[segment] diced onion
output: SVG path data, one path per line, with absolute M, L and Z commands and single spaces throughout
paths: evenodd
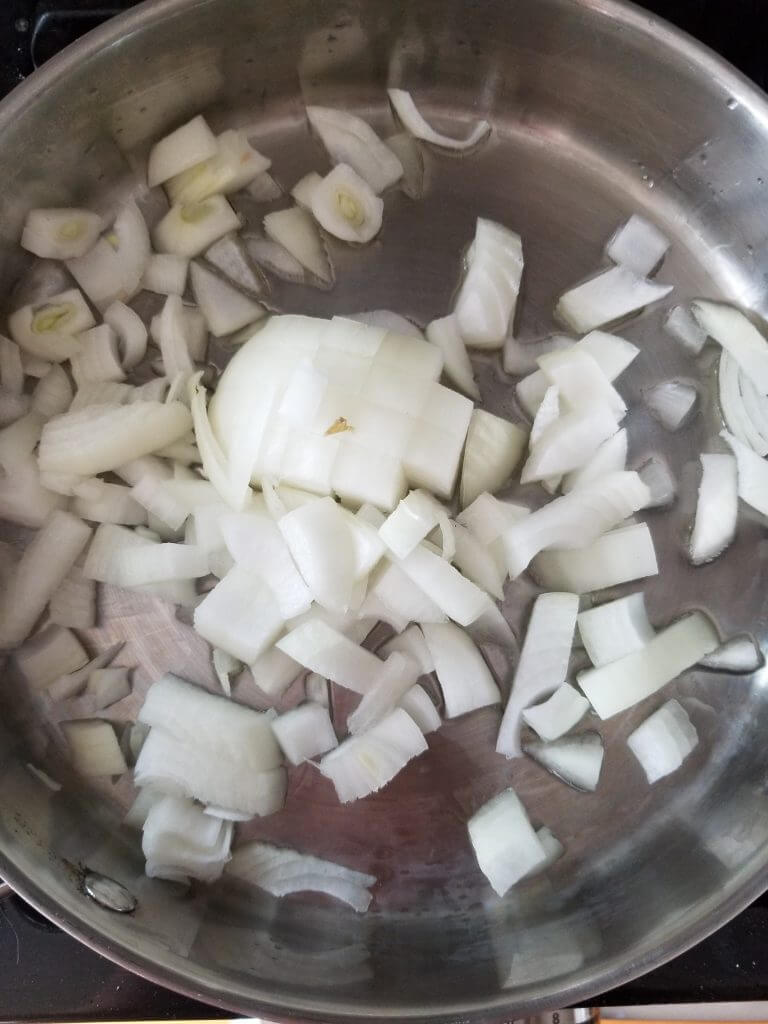
M 562 489 L 564 493 L 574 490 L 596 481 L 602 476 L 615 472 L 619 472 L 625 470 L 628 445 L 627 429 L 622 429 L 603 442 L 597 449 L 592 457 L 580 468 L 568 474 L 563 481 Z M 651 489 L 641 470 L 637 471 L 643 483 Z M 651 504 L 654 498 L 653 492 L 651 496 Z
M 526 433 L 517 425 L 480 409 L 475 409 L 472 414 L 466 438 L 460 485 L 460 503 L 463 508 L 468 506 L 483 492 L 495 493 L 508 481 L 526 446 Z
M 738 496 L 750 506 L 762 514 L 768 516 L 768 462 L 755 453 L 752 449 L 724 429 L 719 435 L 727 442 L 737 460 L 737 476 Z
M 197 262 L 192 262 L 190 269 L 190 278 L 195 299 L 204 316 L 210 332 L 216 337 L 230 334 L 263 317 L 265 313 L 264 308 L 255 301 Z
M 422 199 L 428 188 L 428 183 L 423 155 L 417 142 L 408 132 L 400 132 L 386 138 L 385 143 L 399 160 L 403 169 L 403 174 L 398 183 L 402 192 L 411 199 L 416 200 Z
M 123 667 L 97 669 L 89 677 L 86 689 L 86 694 L 92 696 L 97 709 L 105 708 L 128 696 L 131 691 L 129 676 L 130 669 Z
M 185 289 L 189 262 L 186 258 L 168 253 L 152 254 L 145 269 L 142 284 L 144 289 L 163 295 L 183 295 Z
M 690 557 L 693 564 L 700 565 L 717 558 L 729 545 L 735 536 L 738 508 L 737 461 L 733 455 L 713 454 L 700 455 L 702 473 L 698 494 L 695 518 L 690 541 Z
M 247 293 L 257 298 L 263 297 L 268 290 L 268 283 L 249 257 L 246 248 L 241 238 L 235 235 L 227 235 L 220 239 L 204 252 L 205 260 L 231 282 Z
M 364 180 L 347 164 L 338 164 L 315 189 L 312 199 L 312 214 L 320 225 L 332 235 L 344 241 L 358 243 L 366 243 L 372 240 L 379 231 L 382 223 L 383 203 Z
M 112 725 L 102 720 L 82 720 L 62 723 L 61 728 L 67 740 L 74 769 L 81 775 L 90 776 L 109 776 L 120 775 L 128 769 Z
M 218 193 L 229 194 L 250 185 L 254 186 L 252 194 L 259 188 L 264 201 L 280 197 L 280 191 L 269 174 L 265 173 L 271 165 L 271 161 L 251 147 L 244 132 L 231 129 L 223 132 L 216 138 L 215 152 L 207 158 L 183 171 L 166 182 L 165 187 L 173 204 L 201 203 Z
M 156 247 L 161 252 L 172 253 L 182 257 L 191 258 L 200 254 L 228 232 L 239 230 L 240 220 L 228 201 L 222 195 L 212 195 L 203 201 L 175 204 L 154 228 L 153 236 Z
M 627 267 L 635 273 L 645 278 L 657 268 L 670 246 L 670 241 L 651 223 L 641 216 L 632 215 L 626 223 L 615 233 L 606 246 L 606 254 L 613 262 Z
M 95 320 L 79 289 L 71 289 L 46 299 L 42 304 L 24 306 L 11 314 L 8 320 L 9 330 L 13 339 L 26 354 L 56 363 L 63 362 L 79 351 L 80 344 L 76 334 L 94 326 Z
M 355 577 L 355 557 L 350 528 L 342 510 L 329 496 L 312 503 L 299 507 L 283 516 L 278 523 L 280 531 L 297 566 L 315 600 L 322 606 L 332 611 L 346 611 L 349 606 Z
M 119 352 L 123 368 L 128 371 L 140 363 L 146 352 L 148 332 L 146 327 L 136 312 L 117 299 L 105 309 L 103 315 L 105 324 L 109 325 L 117 335 Z
M 597 732 L 586 732 L 574 737 L 565 737 L 549 742 L 531 742 L 524 745 L 524 752 L 560 779 L 578 789 L 589 792 L 596 790 L 599 779 L 604 755 L 603 741 Z
M 698 743 L 698 734 L 687 713 L 677 700 L 672 699 L 667 702 L 637 727 L 627 738 L 627 744 L 640 763 L 650 784 L 677 770 Z
M 557 303 L 555 314 L 565 323 L 579 333 L 585 333 L 619 320 L 663 298 L 671 292 L 673 286 L 662 285 L 639 276 L 626 266 L 617 266 L 564 293 Z
M 640 591 L 581 612 L 578 617 L 579 632 L 586 651 L 595 667 L 608 664 L 645 647 L 657 635 L 647 616 L 643 593 Z
M 483 612 L 488 602 L 488 596 L 475 584 L 460 573 L 442 557 L 422 545 L 417 547 L 404 559 L 400 560 L 399 565 L 405 574 L 450 618 L 462 626 L 467 626 L 478 618 Z
M 745 634 L 733 637 L 726 641 L 712 652 L 700 660 L 700 666 L 711 670 L 738 673 L 750 674 L 762 668 L 765 662 L 762 652 L 753 637 Z
M 543 740 L 550 741 L 557 739 L 573 728 L 589 710 L 589 702 L 573 687 L 564 681 L 548 699 L 540 704 L 524 709 L 522 715 L 525 721 Z
M 452 718 L 489 705 L 499 703 L 501 699 L 499 691 L 485 662 L 469 635 L 453 623 L 423 624 L 422 628 L 429 651 L 435 665 L 435 671 L 443 693 L 447 717 Z
M 56 625 L 50 625 L 31 637 L 19 648 L 14 652 L 13 661 L 29 686 L 36 691 L 45 689 L 62 674 L 74 672 L 88 662 L 88 656 L 76 636 L 69 629 Z
M 586 410 L 601 405 L 605 406 L 620 420 L 626 413 L 626 404 L 612 384 L 594 357 L 582 347 L 577 345 L 568 349 L 543 354 L 539 359 L 539 366 L 550 384 L 557 387 L 560 397 L 567 407 L 573 410 Z
M 347 730 L 354 735 L 367 731 L 394 709 L 415 684 L 420 672 L 419 664 L 408 655 L 393 651 L 382 665 L 372 685 L 355 710 L 347 718 Z
M 344 687 L 362 695 L 368 691 L 381 670 L 382 662 L 374 654 L 363 648 L 317 617 L 312 617 L 294 628 L 284 637 L 277 642 L 278 649 L 304 667 Z
M 105 323 L 79 334 L 80 350 L 70 359 L 72 374 L 79 389 L 86 383 L 116 382 L 123 381 L 125 374 L 118 354 L 117 337 L 111 327 Z
M 185 883 L 192 877 L 209 883 L 219 878 L 229 858 L 233 829 L 232 823 L 209 816 L 199 807 L 174 795 L 154 802 L 149 809 L 143 827 L 142 848 L 146 861 L 147 876 Z
M 194 626 L 197 632 L 211 644 L 224 650 L 248 664 L 256 660 L 276 640 L 283 628 L 284 621 L 269 586 L 242 566 L 235 565 L 204 598 L 194 611 Z
M 71 510 L 84 519 L 95 522 L 115 523 L 125 525 L 141 525 L 146 523 L 146 512 L 132 496 L 130 488 L 122 485 L 106 483 L 101 480 L 94 479 L 82 482 L 74 488 L 74 499 Z
M 734 307 L 725 304 L 702 300 L 693 302 L 691 309 L 696 320 L 703 330 L 728 352 L 762 395 L 768 394 L 768 343 L 761 333 L 742 312 Z
M 477 122 L 466 139 L 461 140 L 450 137 L 438 132 L 430 126 L 418 110 L 410 93 L 401 89 L 389 88 L 387 92 L 391 103 L 399 119 L 411 135 L 439 148 L 457 151 L 471 150 L 487 137 L 491 130 L 489 122 L 483 120 Z
M 291 764 L 296 765 L 329 751 L 337 746 L 338 742 L 330 717 L 326 708 L 314 703 L 306 703 L 283 714 L 273 721 L 272 727 L 278 742 L 287 759 Z
M 134 200 L 130 200 L 122 206 L 112 226 L 84 256 L 68 260 L 66 266 L 83 291 L 99 310 L 103 311 L 116 301 L 126 302 L 139 291 L 146 266 L 150 257 L 150 243 L 148 230 L 142 214 Z
M 466 276 L 460 288 L 455 307 L 455 314 L 458 330 L 467 345 L 484 349 L 500 348 L 514 319 L 523 267 L 522 243 L 518 234 L 499 224 L 483 218 L 478 218 Z
M 281 245 L 269 238 L 253 234 L 246 234 L 244 238 L 244 244 L 249 255 L 256 263 L 277 276 L 290 282 L 303 283 L 306 277 L 303 265 Z
M 76 629 L 89 629 L 96 625 L 96 589 L 95 582 L 84 577 L 81 568 L 75 565 L 53 595 L 49 607 L 51 621 L 60 625 Z
M 677 485 L 669 467 L 664 459 L 657 455 L 653 455 L 638 468 L 637 472 L 643 482 L 648 488 L 650 492 L 650 498 L 645 508 L 664 507 L 670 505 L 675 499 L 677 492 Z
M 403 167 L 394 152 L 382 142 L 370 126 L 360 118 L 346 112 L 326 107 L 308 106 L 306 110 L 310 124 L 318 135 L 334 163 L 348 165 L 367 183 L 375 193 L 380 193 L 400 179 L 403 173 Z
M 498 896 L 503 896 L 514 884 L 541 865 L 547 854 L 530 822 L 524 807 L 515 792 L 509 787 L 481 807 L 468 821 L 469 836 L 479 867 Z
M 85 255 L 96 242 L 104 226 L 101 217 L 87 210 L 68 208 L 49 208 L 47 209 L 33 209 L 27 214 L 20 242 L 23 248 L 44 259 L 65 260 Z
M 657 574 L 659 570 L 652 536 L 647 524 L 641 523 L 614 530 L 602 536 L 586 547 L 576 550 L 559 550 L 545 551 L 538 555 L 533 566 L 535 576 L 541 584 L 549 588 L 559 588 L 581 594 L 606 588 Z
M 698 391 L 693 385 L 677 380 L 671 380 L 662 382 L 647 389 L 643 394 L 644 400 L 653 417 L 666 429 L 672 431 L 678 430 L 689 422 L 695 411 L 698 398 Z
M 453 562 L 463 575 L 498 600 L 503 600 L 503 585 L 506 574 L 506 566 L 497 559 L 489 548 L 484 546 L 470 530 L 458 523 L 453 523 L 452 527 L 455 541 L 455 553 Z
M 707 339 L 707 333 L 697 322 L 689 308 L 677 306 L 671 309 L 664 320 L 663 328 L 666 333 L 681 345 L 686 352 L 692 355 L 698 355 L 702 350 Z
M 446 375 L 451 382 L 465 394 L 476 401 L 480 401 L 480 390 L 474 378 L 472 366 L 464 341 L 459 330 L 455 314 L 432 321 L 426 328 L 426 336 L 428 341 L 440 349 L 443 354 Z
M 429 695 L 423 687 L 417 684 L 410 689 L 401 699 L 399 707 L 408 713 L 421 731 L 425 735 L 435 731 L 441 727 L 442 722 L 438 711 Z
M 213 156 L 217 150 L 216 139 L 204 118 L 198 115 L 175 130 L 155 144 L 149 154 L 147 172 L 147 180 L 150 188 L 162 184 L 171 178 Z

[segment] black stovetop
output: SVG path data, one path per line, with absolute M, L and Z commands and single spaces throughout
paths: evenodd
M 222 1013 L 147 982 L 105 960 L 53 926 L 14 895 L 0 904 L 0 1021 L 115 1019 L 208 1018 Z M 768 894 L 710 938 L 664 966 L 594 1000 L 603 1005 L 744 1001 L 768 998 Z M 135 0 L 0 0 L 0 97 L 60 49 L 107 18 L 134 5 Z M 723 55 L 763 88 L 768 87 L 768 51 L 764 30 L 768 0 L 645 0 L 643 6 L 675 23 Z

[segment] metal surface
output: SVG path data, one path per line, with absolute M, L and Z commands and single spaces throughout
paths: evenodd
M 624 737 L 660 701 L 651 701 L 600 726 L 608 748 L 599 794 L 574 793 L 528 761 L 503 762 L 491 752 L 499 713 L 491 709 L 445 725 L 430 741 L 430 750 L 379 795 L 343 809 L 309 766 L 293 770 L 286 811 L 245 830 L 370 870 L 380 878 L 373 911 L 363 918 L 310 897 L 273 898 L 223 886 L 186 893 L 143 877 L 138 838 L 116 827 L 131 793 L 128 784 L 88 788 L 68 774 L 36 705 L 7 671 L 0 700 L 0 870 L 36 907 L 110 957 L 190 995 L 253 1015 L 341 1019 L 502 1020 L 588 998 L 682 951 L 744 907 L 767 884 L 768 818 L 766 811 L 766 670 L 750 678 L 691 672 L 667 691 L 684 701 L 702 740 L 679 773 L 649 789 L 625 748 Z M 136 181 L 134 154 L 165 129 L 203 108 L 215 126 L 247 124 L 285 186 L 325 160 L 306 130 L 304 102 L 337 103 L 364 113 L 384 132 L 395 130 L 382 96 L 386 83 L 414 89 L 427 113 L 446 128 L 484 114 L 495 125 L 491 141 L 469 160 L 427 156 L 431 190 L 421 203 L 388 195 L 381 239 L 363 251 L 333 247 L 338 283 L 332 293 L 282 287 L 274 297 L 285 309 L 320 313 L 389 306 L 422 322 L 448 311 L 460 257 L 480 213 L 514 226 L 524 237 L 527 267 L 517 335 L 525 341 L 549 332 L 555 296 L 594 268 L 612 228 L 632 211 L 646 211 L 675 241 L 659 278 L 675 283 L 678 301 L 707 293 L 768 312 L 768 215 L 763 178 L 768 166 L 768 108 L 761 93 L 713 56 L 641 11 L 602 0 L 490 0 L 484 3 L 291 0 L 278 5 L 221 0 L 159 0 L 111 23 L 55 59 L 0 106 L 0 276 L 6 291 L 26 268 L 16 245 L 23 214 L 31 206 L 102 202 Z M 693 460 L 713 443 L 719 426 L 710 367 L 688 361 L 660 332 L 661 313 L 653 310 L 623 330 L 643 351 L 620 385 L 629 402 L 630 463 L 662 450 L 681 481 L 681 497 L 671 510 L 648 516 L 664 572 L 645 587 L 652 620 L 661 625 L 687 608 L 706 607 L 725 635 L 747 631 L 767 640 L 764 524 L 745 516 L 728 557 L 694 570 L 682 556 L 695 488 Z M 168 607 L 106 589 L 101 598 L 101 627 L 85 638 L 94 651 L 117 638 L 128 640 L 120 661 L 135 666 L 136 694 L 113 709 L 117 722 L 131 721 L 146 685 L 168 668 L 213 686 L 206 648 Z M 551 871 L 496 900 L 478 873 L 466 841 L 465 818 L 490 795 L 513 783 L 537 823 L 551 825 L 567 852 Z M 665 434 L 642 409 L 642 388 L 673 375 L 700 380 L 703 411 L 680 435 Z M 82 894 L 82 866 L 114 878 L 139 899 L 131 917 L 109 913 Z M 511 384 L 494 359 L 478 359 L 477 369 L 488 407 L 518 418 Z M 535 588 L 519 583 L 509 587 L 504 610 L 520 632 Z M 55 795 L 23 766 L 32 760 L 66 785 Z M 511 665 L 494 664 L 506 686 Z M 236 696 L 254 701 L 246 683 Z

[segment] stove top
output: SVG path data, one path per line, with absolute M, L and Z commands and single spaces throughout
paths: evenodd
M 227 1016 L 219 1011 L 159 987 L 126 972 L 65 934 L 14 895 L 0 902 L 0 1024 L 4 1021 L 57 1020 L 195 1019 Z M 768 893 L 725 927 L 693 949 L 643 977 L 596 998 L 595 1002 L 606 1007 L 645 1004 L 752 1001 L 768 998 Z M 58 51 L 111 16 L 135 5 L 135 0 L 0 0 L 0 97 Z M 763 34 L 765 0 L 645 0 L 644 7 L 676 24 L 723 55 L 760 86 L 768 88 L 768 63 Z

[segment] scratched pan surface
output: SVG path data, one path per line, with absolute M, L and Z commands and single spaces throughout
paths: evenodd
M 680 772 L 649 789 L 624 744 L 627 733 L 663 699 L 655 698 L 608 723 L 584 722 L 604 735 L 607 753 L 598 794 L 577 794 L 526 760 L 506 762 L 491 752 L 500 713 L 492 708 L 443 726 L 422 756 L 381 793 L 342 810 L 311 765 L 292 771 L 285 812 L 242 831 L 341 860 L 378 876 L 374 906 L 363 918 L 313 896 L 294 896 L 279 903 L 262 894 L 220 887 L 188 893 L 142 878 L 138 840 L 117 825 L 133 794 L 128 782 L 91 787 L 67 774 L 45 716 L 7 670 L 0 696 L 0 871 L 33 903 L 103 953 L 167 985 L 251 1015 L 312 1018 L 505 1019 L 528 1010 L 582 1001 L 681 951 L 736 913 L 764 887 L 768 842 L 766 803 L 766 674 L 742 677 L 689 672 L 663 695 L 682 699 L 702 740 Z M 674 241 L 658 278 L 676 285 L 675 297 L 722 296 L 765 313 L 768 219 L 762 175 L 768 167 L 768 111 L 764 98 L 717 59 L 637 9 L 591 0 L 490 0 L 486 3 L 304 0 L 249 5 L 230 0 L 160 0 L 112 22 L 53 61 L 0 106 L 0 278 L 6 292 L 29 271 L 14 243 L 28 207 L 104 201 L 128 186 L 135 155 L 166 129 L 202 108 L 216 127 L 248 124 L 283 185 L 326 164 L 305 126 L 304 102 L 336 104 L 364 113 L 384 134 L 395 128 L 382 96 L 387 82 L 413 88 L 434 122 L 452 131 L 482 114 L 494 124 L 490 142 L 466 160 L 424 153 L 430 186 L 422 202 L 389 194 L 381 236 L 364 251 L 331 246 L 338 280 L 332 293 L 282 285 L 273 296 L 281 308 L 322 315 L 388 306 L 423 323 L 448 311 L 461 257 L 479 213 L 514 227 L 524 238 L 526 268 L 517 334 L 525 342 L 549 333 L 555 297 L 600 264 L 603 241 L 631 211 L 646 212 Z M 669 460 L 682 489 L 675 506 L 647 516 L 663 571 L 644 586 L 652 620 L 660 626 L 690 607 L 707 609 L 725 636 L 744 631 L 766 641 L 764 525 L 744 514 L 728 557 L 694 570 L 683 557 L 700 451 L 714 449 L 719 422 L 710 354 L 691 362 L 660 332 L 661 310 L 651 310 L 621 329 L 642 351 L 619 385 L 629 404 L 630 465 L 657 451 Z M 116 640 L 126 641 L 119 661 L 135 667 L 135 693 L 108 713 L 119 726 L 133 721 L 148 684 L 168 669 L 214 688 L 207 649 L 169 605 L 103 588 L 98 629 L 83 637 L 94 654 Z M 474 865 L 464 829 L 467 816 L 489 797 L 511 783 L 538 825 L 548 824 L 565 844 L 566 854 L 550 871 L 496 900 Z M 678 435 L 664 433 L 643 410 L 642 389 L 672 376 L 694 380 L 700 388 L 700 414 Z M 100 869 L 129 886 L 140 902 L 133 917 L 111 915 L 81 895 L 73 863 Z M 494 358 L 476 360 L 486 407 L 519 420 L 511 379 Z M 504 611 L 520 636 L 536 587 L 521 581 L 508 587 Z M 66 782 L 54 797 L 23 768 L 30 759 Z M 514 666 L 514 652 L 491 660 L 505 692 Z M 236 697 L 259 707 L 258 694 L 246 678 L 237 685 Z M 3 527 L 2 537 L 23 547 L 23 532 Z

